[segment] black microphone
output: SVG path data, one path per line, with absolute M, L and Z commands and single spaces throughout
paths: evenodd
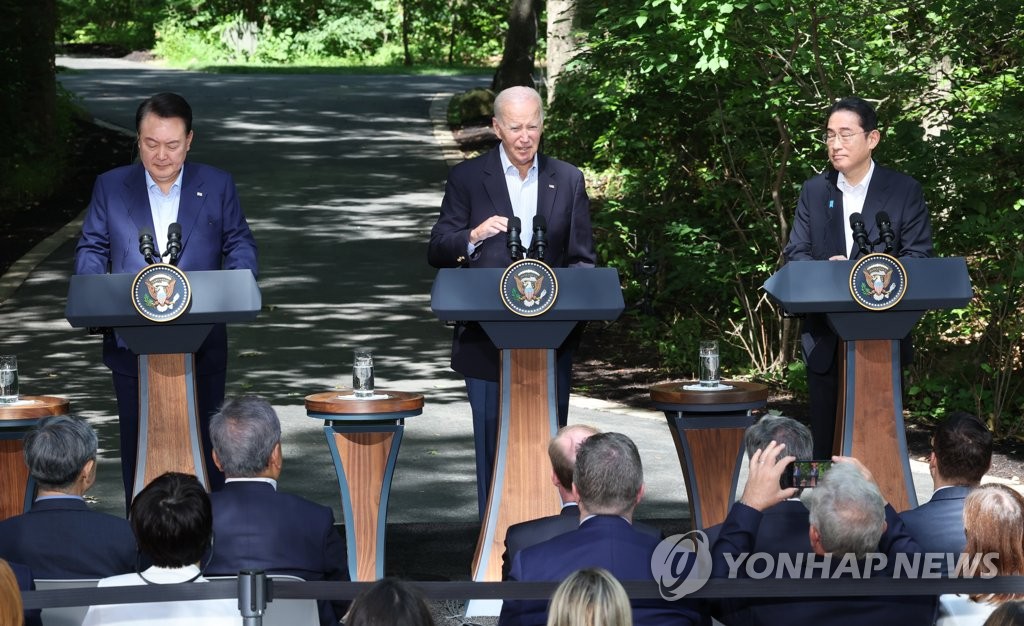
M 890 253 L 893 251 L 895 236 L 891 226 L 890 218 L 886 212 L 881 211 L 876 214 L 876 224 L 879 230 L 880 237 L 878 243 L 884 243 L 884 253 Z
M 868 244 L 868 238 L 864 223 L 860 213 L 855 212 L 850 215 L 849 220 L 852 230 L 853 238 L 861 255 L 865 255 L 869 253 Z
M 139 250 L 149 264 L 153 264 L 155 251 L 154 236 L 152 231 L 148 228 L 140 229 L 139 242 Z
M 181 244 L 182 229 L 180 224 L 176 222 L 172 222 L 168 227 L 167 244 L 167 249 L 164 254 L 169 256 L 169 263 L 172 265 L 176 264 L 181 252 L 182 245 Z
M 536 260 L 543 261 L 546 249 L 546 219 L 540 215 L 535 215 L 533 221 L 533 245 Z
M 507 230 L 507 244 L 512 260 L 518 260 L 522 258 L 523 248 L 520 235 L 522 227 L 520 217 L 513 217 L 508 219 Z

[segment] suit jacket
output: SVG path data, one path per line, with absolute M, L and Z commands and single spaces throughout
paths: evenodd
M 505 549 L 502 556 L 502 574 L 503 580 L 508 580 L 512 564 L 512 557 L 524 548 L 538 544 L 559 535 L 576 530 L 579 526 L 579 518 L 580 514 L 578 504 L 570 503 L 563 506 L 559 514 L 518 523 L 510 526 L 507 530 L 505 538 Z M 660 529 L 639 522 L 633 521 L 633 529 L 657 538 L 659 541 L 665 537 Z
M 587 567 L 601 567 L 607 569 L 620 581 L 635 581 L 654 580 L 651 568 L 651 559 L 660 539 L 635 529 L 625 520 L 617 516 L 599 515 L 584 521 L 579 528 L 522 550 L 514 555 L 509 579 L 516 581 L 561 581 L 575 571 Z M 698 603 L 690 600 L 667 601 L 660 598 L 632 600 L 633 619 L 635 626 L 671 624 L 696 624 L 702 622 Z M 505 601 L 498 621 L 501 626 L 524 625 L 544 626 L 547 618 L 547 601 Z
M 211 493 L 215 539 L 211 559 L 204 572 L 210 575 L 237 575 L 240 569 L 261 569 L 268 573 L 294 575 L 309 581 L 329 580 L 348 581 L 349 577 L 345 545 L 334 524 L 334 518 L 331 509 L 292 494 L 278 492 L 271 484 L 261 481 L 226 482 L 224 489 Z M 338 603 L 333 610 L 329 604 L 321 603 L 321 619 L 322 623 L 335 623 L 344 613 L 345 603 Z
M 135 571 L 138 553 L 135 538 L 127 520 L 103 513 L 90 510 L 85 501 L 77 498 L 56 498 L 36 501 L 28 512 L 0 522 L 0 557 L 27 565 L 37 579 L 49 578 L 64 579 L 99 578 Z
M 963 519 L 964 500 L 971 489 L 967 487 L 952 486 L 940 489 L 934 493 L 930 501 L 910 510 L 902 512 L 900 516 L 910 533 L 925 552 L 958 554 L 963 551 L 966 541 Z
M 428 250 L 428 262 L 435 267 L 505 268 L 511 263 L 505 236 L 493 236 L 480 243 L 471 255 L 467 255 L 469 231 L 493 215 L 514 217 L 499 153 L 501 144 L 485 154 L 457 165 L 449 173 L 439 217 L 432 229 Z M 538 154 L 538 182 L 537 215 L 545 217 L 547 224 L 547 245 L 544 262 L 552 267 L 593 267 L 595 258 L 588 199 L 582 174 L 576 166 Z M 452 354 L 452 368 L 464 375 L 489 380 L 498 380 L 498 352 L 479 325 L 459 323 L 455 330 Z M 523 224 L 524 229 L 533 225 Z
M 257 253 L 255 241 L 241 210 L 232 176 L 224 171 L 200 163 L 186 162 L 184 166 L 177 222 L 182 226 L 182 247 L 177 266 L 184 271 L 231 269 L 248 269 L 257 275 Z M 74 274 L 125 273 L 135 274 L 148 264 L 139 250 L 139 234 L 142 229 L 154 230 L 144 169 L 141 162 L 108 171 L 97 178 L 76 250 Z M 200 374 L 223 371 L 227 362 L 227 343 L 225 325 L 216 325 L 196 354 L 196 372 Z M 104 363 L 118 373 L 136 375 L 136 357 L 121 340 L 109 333 L 104 337 Z
M 15 576 L 20 591 L 30 591 L 35 589 L 34 579 L 30 568 L 22 564 L 14 562 L 7 562 Z M 24 626 L 42 626 L 40 609 L 24 610 Z
M 881 598 L 836 597 L 731 599 L 723 601 L 716 617 L 726 625 L 773 625 L 777 624 L 817 626 L 862 626 L 866 624 L 930 625 L 934 622 L 937 598 L 925 596 L 900 597 L 888 596 Z M 795 555 L 809 555 L 809 514 L 802 514 L 793 506 L 777 512 L 771 511 L 783 505 L 803 505 L 785 502 L 762 513 L 737 502 L 732 507 L 712 548 L 714 563 L 713 577 L 724 578 L 730 575 L 724 555 L 763 552 L 794 555 L 791 561 L 798 562 Z M 886 527 L 877 550 L 887 556 L 887 567 L 880 571 L 870 571 L 875 576 L 892 577 L 897 553 L 918 553 L 922 550 L 913 540 L 895 511 L 886 505 Z M 842 559 L 834 558 L 829 572 L 816 571 L 824 578 L 849 578 L 848 574 L 838 571 Z M 737 576 L 746 576 L 742 564 L 737 570 Z M 762 535 L 760 525 L 765 522 L 769 524 Z M 802 524 L 795 527 L 787 527 L 783 524 Z M 780 568 L 783 575 L 789 574 L 785 568 Z M 861 565 L 860 571 L 871 570 Z
M 895 238 L 892 255 L 899 257 L 930 257 L 934 255 L 929 217 L 920 184 L 911 177 L 876 164 L 861 212 L 870 241 L 878 240 L 879 234 L 875 219 L 879 212 L 886 212 L 889 216 Z M 830 169 L 804 182 L 802 187 L 788 242 L 784 250 L 785 260 L 826 260 L 835 255 L 845 255 L 851 259 L 856 257 L 855 247 L 846 249 L 842 191 L 837 187 L 838 171 Z M 824 315 L 809 315 L 805 318 L 802 339 L 802 346 L 807 366 L 816 372 L 824 373 L 834 361 L 837 338 L 828 326 Z

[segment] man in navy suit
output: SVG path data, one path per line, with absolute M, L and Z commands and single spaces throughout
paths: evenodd
M 25 459 L 38 490 L 35 501 L 28 512 L 0 522 L 0 557 L 29 566 L 35 578 L 77 579 L 100 578 L 135 571 L 137 556 L 136 540 L 126 519 L 90 510 L 83 496 L 96 480 L 97 435 L 85 421 L 69 416 L 52 416 L 43 419 L 24 439 Z
M 227 172 L 202 164 L 185 161 L 193 139 L 191 106 L 178 94 L 160 93 L 144 101 L 137 110 L 136 121 L 140 162 L 106 172 L 97 179 L 76 251 L 75 274 L 137 273 L 149 263 L 139 251 L 140 231 L 154 233 L 157 258 L 168 255 L 168 229 L 171 224 L 181 225 L 180 255 L 175 264 L 184 271 L 232 269 L 248 269 L 257 274 L 257 253 L 255 241 L 240 207 L 233 179 Z M 138 357 L 114 331 L 106 330 L 103 340 L 103 360 L 112 372 L 119 413 L 121 456 L 126 505 L 130 507 L 136 466 L 139 411 Z M 213 465 L 207 429 L 208 420 L 224 399 L 227 361 L 227 336 L 224 324 L 217 324 L 195 354 L 196 401 L 206 468 L 213 490 L 223 485 L 223 477 Z
M 862 98 L 852 97 L 837 101 L 828 111 L 824 138 L 832 168 L 806 181 L 803 185 L 788 242 L 784 251 L 785 260 L 853 260 L 861 254 L 854 240 L 849 217 L 854 213 L 861 213 L 870 242 L 881 237 L 876 221 L 880 213 L 888 214 L 894 237 L 890 254 L 897 257 L 929 257 L 933 255 L 930 223 L 920 184 L 913 178 L 875 164 L 871 154 L 881 140 L 875 109 Z M 805 316 L 801 339 L 808 379 L 812 433 L 814 437 L 814 458 L 832 457 L 838 396 L 837 337 L 828 324 L 823 314 Z M 910 359 L 910 342 L 904 341 L 901 355 L 905 364 Z
M 210 423 L 214 460 L 227 477 L 224 489 L 211 494 L 215 542 L 206 572 L 213 575 L 236 575 L 241 569 L 259 569 L 270 573 L 294 575 L 307 580 L 348 581 L 349 575 L 345 546 L 335 526 L 332 510 L 295 495 L 279 492 L 276 487 L 283 463 L 279 418 L 269 402 L 255 395 L 228 399 Z M 320 605 L 321 623 L 334 625 L 344 615 L 345 603 L 330 604 L 323 601 Z
M 992 449 L 992 435 L 984 424 L 975 416 L 962 412 L 954 412 L 935 428 L 932 438 L 932 451 L 929 457 L 929 468 L 935 490 L 930 501 L 900 514 L 910 533 L 926 552 L 959 554 L 963 551 L 966 541 L 963 518 L 964 500 L 971 489 L 978 486 L 991 465 Z
M 579 528 L 522 550 L 514 556 L 509 579 L 515 581 L 561 581 L 574 571 L 589 567 L 603 567 L 621 581 L 654 581 L 651 561 L 660 539 L 636 530 L 631 526 L 634 511 L 644 492 L 642 464 L 636 446 L 628 437 L 619 433 L 598 433 L 587 438 L 578 448 L 572 489 L 579 503 L 581 521 Z M 660 598 L 632 599 L 633 621 L 637 626 L 670 624 L 698 624 L 703 619 L 697 602 L 685 599 L 670 601 Z M 504 601 L 499 620 L 499 625 L 544 625 L 547 619 L 547 601 Z
M 486 154 L 455 166 L 449 174 L 438 220 L 432 228 L 427 257 L 433 267 L 505 268 L 512 262 L 505 235 L 510 217 L 518 217 L 522 225 L 522 245 L 536 257 L 536 244 L 532 241 L 534 217 L 543 217 L 546 222 L 546 250 L 543 261 L 551 267 L 593 267 L 595 259 L 588 198 L 582 173 L 573 165 L 538 154 L 543 125 L 543 112 L 540 94 L 528 87 L 513 87 L 500 92 L 494 102 L 493 128 L 501 143 Z M 496 453 L 497 437 L 499 352 L 478 323 L 460 323 L 455 326 L 451 362 L 452 369 L 464 375 L 473 417 L 480 518 L 484 513 Z M 575 330 L 557 351 L 557 383 L 559 426 L 567 424 L 572 351 L 579 342 L 579 329 Z

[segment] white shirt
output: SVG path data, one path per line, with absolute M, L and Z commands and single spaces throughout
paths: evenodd
M 166 253 L 168 227 L 172 223 L 177 221 L 180 199 L 181 184 L 183 178 L 184 164 L 169 192 L 165 194 L 146 170 L 145 173 L 151 213 L 155 231 L 155 240 L 160 254 Z
M 140 624 L 148 626 L 238 626 L 242 620 L 236 598 L 221 599 L 90 606 L 81 626 L 116 624 Z M 139 585 L 154 584 L 173 584 L 184 583 L 199 574 L 200 570 L 195 564 L 180 568 L 169 568 L 151 567 L 142 573 L 145 579 L 135 573 L 102 578 L 98 583 L 97 587 L 113 587 Z M 206 579 L 200 576 L 193 582 L 206 583 Z
M 520 218 L 522 226 L 521 233 L 521 241 L 525 249 L 529 249 L 532 242 L 533 230 L 533 219 L 537 212 L 538 188 L 538 158 L 535 153 L 532 165 L 528 171 L 526 179 L 522 179 L 519 170 L 511 162 L 505 152 L 504 145 L 502 145 L 499 154 L 504 171 L 507 188 L 513 211 L 516 217 Z
M 837 186 L 843 193 L 843 219 L 847 254 L 852 249 L 854 244 L 852 228 L 849 221 L 850 216 L 854 213 L 862 213 L 863 207 L 870 182 L 875 166 L 873 158 L 870 163 L 868 172 L 858 184 L 852 186 L 841 171 L 838 175 Z
M 277 482 L 275 479 L 263 477 L 236 477 L 232 478 L 230 477 L 225 479 L 225 483 L 238 482 L 264 482 L 269 484 L 274 487 L 276 492 L 277 487 Z

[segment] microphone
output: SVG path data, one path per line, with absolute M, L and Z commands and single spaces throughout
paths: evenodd
M 176 264 L 181 252 L 182 247 L 181 242 L 182 229 L 180 224 L 176 222 L 172 222 L 168 228 L 167 245 L 167 249 L 164 254 L 169 256 L 169 263 L 172 265 Z
M 523 248 L 520 237 L 521 227 L 522 229 L 520 217 L 513 217 L 508 219 L 507 232 L 507 244 L 512 260 L 518 260 L 522 258 Z
M 861 255 L 865 255 L 869 253 L 868 244 L 868 238 L 864 223 L 860 213 L 854 213 L 850 214 L 849 221 L 852 229 L 853 239 L 856 244 Z
M 886 212 L 881 211 L 876 214 L 876 224 L 879 230 L 880 236 L 878 243 L 884 243 L 884 253 L 890 253 L 893 251 L 895 236 L 891 226 L 890 218 Z
M 139 241 L 139 250 L 149 264 L 153 264 L 155 251 L 154 236 L 152 230 L 145 228 L 140 230 Z
M 546 249 L 546 219 L 540 215 L 535 215 L 533 221 L 533 244 L 536 260 L 543 261 Z

